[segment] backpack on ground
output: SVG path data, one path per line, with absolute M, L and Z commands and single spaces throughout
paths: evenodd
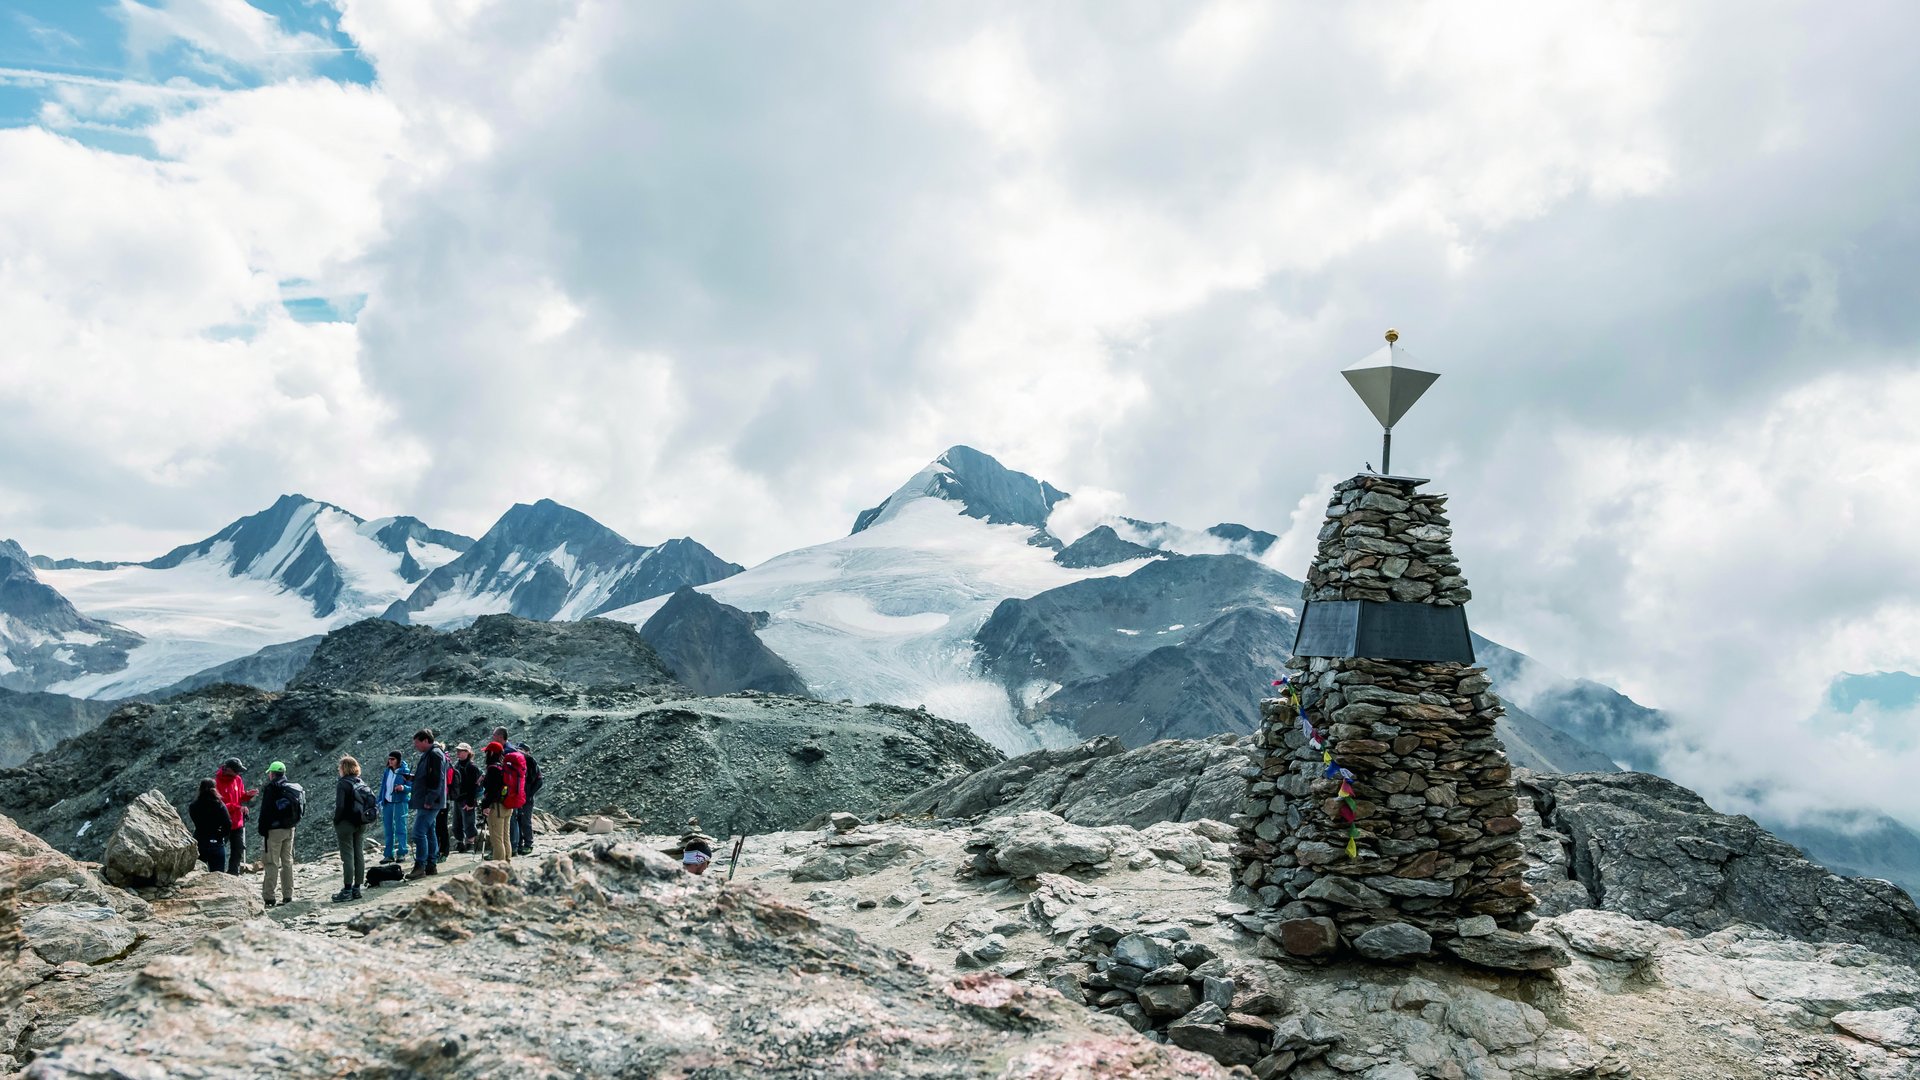
M 539 765 L 535 759 L 523 746 L 518 749 L 525 762 L 524 793 L 526 802 L 532 800 L 539 792 L 543 785 L 543 778 Z
M 348 809 L 349 816 L 356 825 L 371 825 L 381 820 L 381 811 L 377 794 L 360 777 L 355 777 L 352 783 L 352 803 Z
M 293 828 L 300 823 L 304 807 L 304 791 L 300 785 L 287 781 L 275 786 L 273 807 L 278 828 Z

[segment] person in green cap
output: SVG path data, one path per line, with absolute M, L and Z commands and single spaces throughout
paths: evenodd
M 258 826 L 265 843 L 262 894 L 266 907 L 270 908 L 276 905 L 276 879 L 280 884 L 280 904 L 293 901 L 293 849 L 295 830 L 303 812 L 304 794 L 302 787 L 286 780 L 286 765 L 280 761 L 273 761 L 268 768 L 268 778 L 260 793 L 261 808 Z

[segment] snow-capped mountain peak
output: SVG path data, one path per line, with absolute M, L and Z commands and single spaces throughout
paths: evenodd
M 1000 525 L 1017 524 L 1043 530 L 1054 506 L 1069 497 L 1066 493 L 1027 474 L 1009 469 L 991 456 L 962 444 L 947 450 L 878 505 L 858 515 L 852 532 L 859 533 L 895 515 L 906 504 L 919 498 L 936 498 L 959 504 L 964 515 Z
M 297 640 L 383 611 L 433 568 L 455 558 L 472 541 L 405 517 L 367 521 L 333 504 L 291 493 L 207 537 L 145 562 L 88 562 L 36 559 L 44 582 L 89 616 L 144 634 L 147 641 L 112 663 L 90 663 L 47 689 L 83 696 L 115 696 L 145 692 L 276 643 Z
M 98 667 L 125 667 L 127 650 L 140 643 L 140 636 L 114 624 L 82 615 L 60 592 L 40 580 L 26 551 L 13 540 L 0 540 L 0 688 L 31 691 Z
M 477 541 L 460 556 L 433 569 L 411 593 L 393 603 L 384 615 L 391 620 L 444 627 L 462 625 L 483 614 L 507 613 L 542 620 L 584 618 L 666 594 L 684 586 L 708 584 L 742 570 L 687 537 L 653 547 L 636 545 L 584 513 L 547 499 L 531 504 L 515 504 Z
M 207 562 L 224 568 L 229 575 L 270 582 L 311 602 L 313 616 L 324 619 L 343 611 L 377 612 L 427 573 L 422 561 L 441 566 L 473 542 L 459 535 L 429 528 L 414 518 L 395 518 L 369 522 L 335 505 L 296 494 L 282 495 L 268 509 L 239 519 L 205 540 L 179 547 L 140 566 L 153 570 L 169 570 L 191 562 Z

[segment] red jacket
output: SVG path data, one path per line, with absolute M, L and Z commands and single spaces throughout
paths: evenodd
M 234 830 L 244 827 L 246 820 L 245 801 L 258 792 L 246 791 L 243 777 L 222 767 L 215 774 L 216 791 L 221 801 L 227 808 Z

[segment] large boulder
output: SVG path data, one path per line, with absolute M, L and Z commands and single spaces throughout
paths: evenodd
M 978 853 L 983 861 L 982 867 L 1019 878 L 1091 867 L 1105 862 L 1113 854 L 1115 843 L 1111 837 L 1099 831 L 1070 824 L 1054 814 L 1036 811 L 1003 818 L 990 819 L 968 840 L 967 849 Z
M 196 842 L 177 811 L 160 790 L 149 790 L 131 803 L 107 843 L 103 858 L 103 874 L 110 883 L 125 888 L 167 887 L 191 872 L 197 861 Z
M 1545 825 L 1566 837 L 1571 853 L 1569 873 L 1586 888 L 1586 905 L 1677 928 L 1696 936 L 1740 923 L 1757 925 L 1803 941 L 1855 943 L 1911 963 L 1920 963 L 1920 910 L 1900 888 L 1882 880 L 1838 877 L 1745 817 L 1718 814 L 1698 795 L 1664 778 L 1642 773 L 1589 773 L 1566 775 L 1531 775 L 1519 781 L 1539 808 Z
M 112 907 L 84 902 L 64 902 L 44 905 L 29 910 L 19 921 L 28 947 L 41 959 L 53 965 L 71 961 L 92 964 L 115 958 L 128 951 L 138 939 L 138 931 Z

